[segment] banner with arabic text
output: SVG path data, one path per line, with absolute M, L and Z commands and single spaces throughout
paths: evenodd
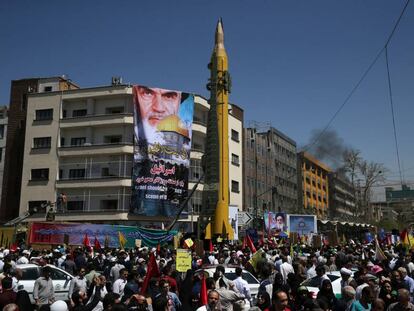
M 119 248 L 120 245 L 119 240 L 120 232 L 126 239 L 125 248 L 135 248 L 135 240 L 141 240 L 143 245 L 152 247 L 157 245 L 158 243 L 163 244 L 172 241 L 176 231 L 168 231 L 149 229 L 138 227 L 114 225 L 100 224 L 63 223 L 62 223 L 40 223 L 36 222 L 31 224 L 29 236 L 29 244 L 53 244 L 82 245 L 86 234 L 93 245 L 93 243 L 96 237 L 102 247 Z
M 187 197 L 193 120 L 194 108 L 194 95 L 183 92 L 137 85 L 133 87 L 134 117 L 134 160 L 132 178 L 132 192 L 130 213 L 137 215 L 169 217 L 175 217 L 178 212 L 180 203 Z

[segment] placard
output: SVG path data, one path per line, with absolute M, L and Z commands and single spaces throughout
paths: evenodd
M 176 262 L 176 270 L 179 272 L 188 272 L 186 271 L 192 268 L 192 257 L 191 252 L 185 249 L 177 249 Z

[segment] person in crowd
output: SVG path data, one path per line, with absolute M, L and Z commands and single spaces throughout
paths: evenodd
M 362 294 L 360 299 L 353 302 L 351 306 L 350 307 L 350 311 L 367 311 L 371 310 L 371 305 L 375 298 L 375 295 L 371 287 L 367 286 L 362 289 Z
M 341 298 L 336 300 L 336 301 L 333 307 L 333 310 L 338 311 L 346 311 L 350 309 L 350 306 L 354 303 L 355 299 L 356 292 L 354 287 L 347 285 L 348 286 L 344 286 L 341 290 Z
M 68 298 L 70 299 L 71 298 L 73 293 L 79 291 L 85 292 L 86 294 L 87 288 L 87 284 L 85 276 L 86 272 L 85 267 L 84 269 L 83 267 L 79 269 L 78 275 L 73 278 L 70 283 L 68 294 Z
M 243 271 L 241 267 L 236 267 L 235 271 L 236 277 L 237 278 L 233 281 L 239 293 L 240 293 L 244 295 L 246 299 L 250 300 L 251 298 L 251 294 L 249 286 L 246 280 L 243 279 L 242 274 Z
M 119 277 L 113 284 L 113 289 L 112 287 L 113 292 L 120 295 L 121 299 L 121 301 L 124 294 L 124 290 L 126 286 L 129 274 L 127 269 L 126 268 L 122 268 L 119 272 Z
M 204 305 L 198 308 L 196 311 L 220 311 L 224 310 L 221 305 L 219 293 L 215 290 L 211 290 L 208 294 L 208 300 L 207 305 Z
M 259 293 L 257 297 L 257 307 L 262 311 L 270 311 L 271 305 L 271 300 L 269 294 L 266 292 L 261 292 L 263 293 Z
M 0 310 L 1 310 L 8 304 L 17 302 L 16 301 L 16 293 L 12 288 L 12 279 L 9 277 L 5 277 L 1 282 L 2 287 L 2 291 L 0 294 Z
M 408 290 L 406 289 L 399 289 L 398 292 L 398 301 L 394 303 L 393 303 L 388 307 L 387 311 L 414 311 L 414 306 L 410 301 L 410 294 Z
M 50 266 L 46 266 L 42 268 L 42 276 L 37 279 L 34 284 L 33 295 L 36 305 L 40 307 L 43 305 L 47 305 L 52 304 L 55 300 L 55 296 L 53 282 L 50 276 L 52 272 Z
M 168 303 L 168 307 L 170 311 L 175 311 L 180 309 L 181 307 L 181 302 L 176 294 L 170 291 L 170 286 L 167 280 L 163 279 L 162 278 L 159 282 L 159 286 L 160 290 L 159 294 L 155 297 L 155 301 L 154 302 L 161 298 L 162 299 L 166 298 Z
M 274 311 L 291 311 L 290 307 L 289 306 L 289 301 L 287 293 L 283 291 L 278 291 L 274 293 L 272 297 L 272 305 L 271 310 Z
M 323 280 L 319 291 L 317 295 L 317 299 L 318 301 L 322 301 L 324 305 L 325 305 L 330 309 L 332 309 L 335 304 L 337 303 L 335 295 L 332 288 L 332 285 L 329 279 L 324 279 L 326 280 Z

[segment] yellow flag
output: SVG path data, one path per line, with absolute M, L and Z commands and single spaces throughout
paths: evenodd
M 257 268 L 257 264 L 260 259 L 261 259 L 263 251 L 264 250 L 260 249 L 255 253 L 254 253 L 252 257 L 249 261 L 250 265 L 251 264 L 256 271 Z
M 127 241 L 124 235 L 119 230 L 118 232 L 119 244 L 121 249 L 124 249 L 125 245 Z

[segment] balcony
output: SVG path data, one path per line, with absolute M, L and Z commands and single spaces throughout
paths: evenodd
M 91 178 L 65 179 L 56 181 L 56 187 L 59 189 L 75 189 L 84 188 L 82 189 L 91 188 L 98 188 L 121 187 L 131 187 L 132 182 L 131 176 L 121 176 L 117 177 L 111 177 Z
M 105 127 L 115 125 L 129 124 L 133 125 L 133 113 L 121 113 L 119 114 L 112 114 L 92 115 L 88 115 L 77 117 L 72 117 L 64 118 L 60 119 L 60 128 L 70 128 L 93 127 Z
M 206 134 L 207 131 L 207 127 L 198 122 L 193 122 L 192 129 L 194 132 L 198 132 L 204 134 Z
M 101 155 L 122 154 L 133 154 L 133 144 L 129 142 L 124 142 L 120 143 L 108 143 L 96 144 L 84 143 L 83 145 L 67 146 L 62 146 L 58 148 L 58 157 L 72 156 L 93 155 L 99 154 Z

